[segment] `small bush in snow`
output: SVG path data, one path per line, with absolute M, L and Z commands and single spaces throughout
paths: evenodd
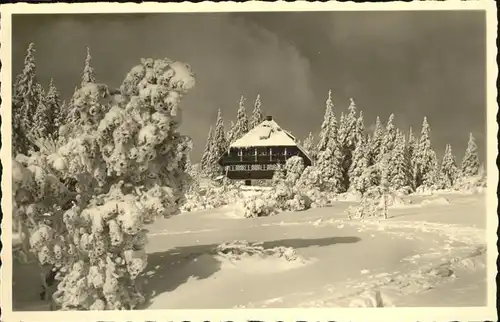
M 321 187 L 323 183 L 322 180 L 322 175 L 320 170 L 316 167 L 312 166 L 309 166 L 304 169 L 300 178 L 297 183 L 297 187 L 300 189 L 306 189 L 317 188 Z
M 308 197 L 311 203 L 311 208 L 319 208 L 327 206 L 329 203 L 329 201 L 333 199 L 333 197 L 329 197 L 326 193 L 322 192 L 317 188 L 312 188 L 304 191 L 304 195 Z
M 243 199 L 238 203 L 239 207 L 243 213 L 243 216 L 249 218 L 273 215 L 283 211 L 299 211 L 309 209 L 313 203 L 313 201 L 303 189 L 299 188 L 296 184 L 299 180 L 300 176 L 294 171 L 290 171 L 284 176 L 278 174 L 274 176 L 275 189 L 265 192 L 258 196 L 250 196 Z M 300 163 L 295 163 L 296 159 L 291 161 L 288 168 L 291 169 L 300 169 Z
M 383 217 L 385 213 L 387 206 L 387 199 L 380 187 L 371 187 L 363 196 L 359 205 L 355 206 L 351 206 L 346 210 L 349 219 L 357 218 L 376 217 Z
M 190 191 L 186 196 L 186 202 L 182 205 L 181 210 L 185 212 L 189 212 L 208 209 L 216 209 L 227 205 L 234 204 L 241 200 L 243 198 L 238 185 L 226 183 L 218 186 L 211 186 L 204 188 L 200 188 L 195 191 Z
M 294 249 L 290 247 L 279 246 L 267 249 L 263 247 L 261 242 L 251 243 L 247 241 L 243 240 L 234 240 L 236 241 L 228 242 L 218 245 L 214 251 L 218 255 L 227 258 L 231 260 L 238 260 L 244 257 L 253 256 L 282 258 L 288 261 L 294 261 L 299 258 Z
M 255 196 L 257 195 L 250 196 L 241 200 L 237 204 L 237 206 L 242 212 L 243 217 L 248 218 L 267 216 L 273 215 L 277 213 L 276 205 L 276 201 L 273 200 L 270 194 L 266 193 L 261 196 Z
M 453 187 L 455 190 L 462 191 L 473 190 L 476 188 L 485 188 L 487 183 L 487 178 L 485 173 L 484 172 L 475 176 L 465 177 L 461 177 L 457 179 Z

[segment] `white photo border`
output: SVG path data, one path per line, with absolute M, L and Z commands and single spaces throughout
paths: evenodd
M 175 322 L 190 321 L 317 321 L 446 321 L 458 320 L 467 321 L 497 320 L 496 305 L 496 282 L 498 250 L 496 246 L 498 221 L 497 211 L 498 199 L 496 194 L 498 182 L 498 168 L 496 164 L 498 126 L 496 119 L 498 109 L 496 80 L 498 76 L 496 37 L 497 39 L 497 18 L 495 1 L 476 0 L 478 1 L 428 1 L 371 3 L 335 2 L 263 2 L 253 1 L 242 3 L 229 2 L 173 3 L 77 3 L 29 4 L 25 3 L 1 5 L 0 54 L 2 64 L 1 77 L 1 123 L 2 144 L 0 153 L 3 170 L 1 186 L 3 197 L 1 202 L 2 212 L 6 214 L 12 213 L 11 160 L 11 83 L 12 71 L 11 60 L 12 14 L 53 14 L 57 13 L 76 14 L 101 13 L 142 13 L 223 12 L 296 11 L 371 11 L 448 10 L 480 10 L 486 12 L 487 78 L 487 171 L 488 176 L 487 201 L 487 259 L 488 303 L 486 307 L 416 308 L 348 308 L 314 309 L 233 309 L 211 310 L 156 310 L 134 311 L 98 311 L 12 312 L 12 219 L 10 215 L 3 216 L 1 240 L 3 245 L 1 253 L 2 262 L 1 271 L 1 298 L 2 320 L 7 322 L 22 321 L 36 322 L 40 321 L 171 321 Z

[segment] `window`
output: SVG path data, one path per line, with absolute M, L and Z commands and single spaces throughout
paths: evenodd
M 243 153 L 242 149 L 238 149 L 238 156 L 242 156 L 243 154 Z

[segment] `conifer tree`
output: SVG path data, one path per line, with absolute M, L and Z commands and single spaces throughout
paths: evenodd
M 35 56 L 35 47 L 34 43 L 30 43 L 27 50 L 27 54 L 25 58 L 23 71 L 16 78 L 13 90 L 12 101 L 12 105 L 13 149 L 15 153 L 21 153 L 26 154 L 33 146 L 28 137 L 33 125 L 32 123 L 35 112 L 38 106 L 38 100 L 40 96 L 36 73 Z
M 19 218 L 27 232 L 26 238 L 39 265 L 58 268 L 57 277 L 54 282 L 57 291 L 50 296 L 54 310 L 132 310 L 144 304 L 145 296 L 141 294 L 137 279 L 147 267 L 147 255 L 145 249 L 147 242 L 146 224 L 150 224 L 158 217 L 169 217 L 177 213 L 184 200 L 186 183 L 189 178 L 182 168 L 183 159 L 191 147 L 190 139 L 176 130 L 181 126 L 180 119 L 171 115 L 169 111 L 156 111 L 152 102 L 144 102 L 137 96 L 110 103 L 108 88 L 86 85 L 77 93 L 76 106 L 84 115 L 92 114 L 95 118 L 87 118 L 80 128 L 72 131 L 63 146 L 53 149 L 42 146 L 37 153 L 25 158 L 12 160 L 12 200 L 15 217 Z M 154 60 L 155 73 L 163 77 L 171 74 L 170 65 L 178 77 L 162 82 L 142 77 L 138 79 L 148 90 L 157 90 L 169 97 L 183 97 L 195 85 L 195 79 L 187 64 L 165 60 Z M 127 80 L 137 75 L 137 70 L 145 70 L 147 66 L 137 65 L 129 72 L 122 84 L 125 89 L 137 92 L 137 83 L 130 85 Z M 72 187 L 65 186 L 63 182 L 70 177 L 75 181 Z
M 339 124 L 337 140 L 341 147 L 343 147 L 346 140 L 347 134 L 347 126 L 346 119 L 343 111 L 341 114 Z
M 200 163 L 201 171 L 206 174 L 207 171 L 209 167 L 209 163 L 211 151 L 213 144 L 213 127 L 210 127 L 208 134 L 206 143 L 204 151 L 202 155 L 201 161 Z
M 368 170 L 369 165 L 368 164 L 367 143 L 364 136 L 360 136 L 356 145 L 356 147 L 353 153 L 351 167 L 350 165 L 348 176 L 349 174 L 350 183 L 349 190 L 356 191 L 362 194 L 367 191 L 370 184 L 370 181 L 366 174 Z
M 388 212 L 387 205 L 387 196 L 389 192 L 390 188 L 389 173 L 389 164 L 388 164 L 390 156 L 386 153 L 381 159 L 377 165 L 379 166 L 380 178 L 380 189 L 382 196 L 381 195 L 382 201 L 382 209 L 381 209 L 384 219 L 387 219 Z
M 313 135 L 312 132 L 309 132 L 309 134 L 306 138 L 302 144 L 302 146 L 313 160 L 315 159 L 315 155 L 316 155 L 314 140 L 315 140 Z
M 414 136 L 412 128 L 410 126 L 409 131 L 407 143 L 407 154 L 409 159 L 411 160 L 414 156 L 415 153 L 417 149 L 417 141 L 415 137 Z
M 411 170 L 409 166 L 409 162 L 405 148 L 405 139 L 403 134 L 398 130 L 396 130 L 396 136 L 393 149 L 390 153 L 390 156 L 388 160 L 388 178 L 390 185 L 391 189 L 398 190 L 410 186 L 411 180 Z
M 258 94 L 254 104 L 254 108 L 252 112 L 252 114 L 249 126 L 249 130 L 253 129 L 254 128 L 261 123 L 264 119 L 264 117 L 261 108 L 262 102 L 261 104 L 261 99 L 260 94 Z
M 367 143 L 364 137 L 365 135 L 365 131 L 364 120 L 363 111 L 360 111 L 359 116 L 356 122 L 356 144 L 362 139 L 364 139 L 364 146 Z
M 64 132 L 71 132 L 72 128 L 79 125 L 81 121 L 80 118 L 80 114 L 77 108 L 75 108 L 75 98 L 78 92 L 79 88 L 76 86 L 74 90 L 74 92 L 70 99 L 68 105 L 67 103 L 66 111 L 67 111 L 65 119 L 65 123 L 61 130 Z
M 369 157 L 370 165 L 375 164 L 376 160 L 380 154 L 381 150 L 382 142 L 384 136 L 384 132 L 381 121 L 380 122 L 380 117 L 377 116 L 376 120 L 375 127 L 373 134 L 371 137 L 369 148 Z
M 45 100 L 45 104 L 47 108 L 49 114 L 49 118 L 51 121 L 49 133 L 53 138 L 57 139 L 59 131 L 59 127 L 64 124 L 65 112 L 61 103 L 60 97 L 56 87 L 52 78 L 49 84 L 49 88 Z
M 358 122 L 357 115 L 357 107 L 355 103 L 353 98 L 350 98 L 350 104 L 348 108 L 348 113 L 345 119 L 345 125 L 343 142 L 343 147 L 348 150 L 352 151 L 354 150 L 357 137 L 357 120 Z
M 386 127 L 382 141 L 382 146 L 381 144 L 380 150 L 379 161 L 385 154 L 390 155 L 390 154 L 394 148 L 396 139 L 396 130 L 394 124 L 393 125 L 394 119 L 394 114 L 391 114 L 388 119 Z
M 232 121 L 231 121 L 229 129 L 227 132 L 226 136 L 228 144 L 230 144 L 234 142 L 235 140 L 235 126 L 236 124 Z
M 421 133 L 415 157 L 415 184 L 416 188 L 423 184 L 425 180 L 427 182 L 426 186 L 429 186 L 430 175 L 434 168 L 437 162 L 436 158 L 435 153 L 432 149 L 430 137 L 430 127 L 426 117 L 424 117 Z
M 316 166 L 322 175 L 323 186 L 322 188 L 323 190 L 338 193 L 346 191 L 344 185 L 343 187 L 344 180 L 342 168 L 342 156 L 340 148 L 335 140 L 330 140 L 325 150 L 318 152 L 317 157 Z
M 210 150 L 210 156 L 208 161 L 209 167 L 208 174 L 213 177 L 222 174 L 222 169 L 218 162 L 220 158 L 226 151 L 228 147 L 224 126 L 224 123 L 221 110 L 219 108 L 215 129 L 213 136 L 213 144 Z
M 317 155 L 316 160 L 317 166 L 323 176 L 323 189 L 329 191 L 338 192 L 342 190 L 343 177 L 342 168 L 342 154 L 337 139 L 338 132 L 336 118 L 332 107 L 334 107 L 331 96 L 331 91 L 330 89 L 326 103 L 326 107 L 323 121 L 320 132 L 318 145 L 316 151 Z
M 474 176 L 478 174 L 479 169 L 480 165 L 479 158 L 477 152 L 477 147 L 474 136 L 470 132 L 469 137 L 468 145 L 463 158 L 461 166 L 461 176 L 466 177 Z
M 272 181 L 273 186 L 277 186 L 276 185 L 284 182 L 286 178 L 286 174 L 285 165 L 280 163 L 277 164 L 277 169 L 275 170 L 271 181 Z
M 328 93 L 328 97 L 326 101 L 326 107 L 324 117 L 319 135 L 319 140 L 318 145 L 316 149 L 318 153 L 326 150 L 330 140 L 337 140 L 337 123 L 335 114 L 333 109 L 334 107 L 331 96 L 331 89 Z
M 422 180 L 422 186 L 429 188 L 437 188 L 438 184 L 439 184 L 440 174 L 439 164 L 437 160 L 437 156 L 434 150 L 431 150 L 430 154 L 429 152 L 429 157 L 427 165 L 428 167 L 428 171 L 424 173 Z
M 82 80 L 81 85 L 82 87 L 87 84 L 90 83 L 94 83 L 96 82 L 94 74 L 94 70 L 91 65 L 92 58 L 90 54 L 90 50 L 88 46 L 87 48 L 86 57 L 84 67 L 82 74 Z
M 457 177 L 458 171 L 456 164 L 454 154 L 453 156 L 451 145 L 447 143 L 445 150 L 443 158 L 440 169 L 440 179 L 442 180 L 442 184 L 443 188 L 451 188 L 454 184 Z
M 61 125 L 65 123 L 66 123 L 68 112 L 69 114 L 69 107 L 66 101 L 67 100 L 63 100 L 61 104 L 59 105 L 61 106 L 60 108 L 61 114 L 60 112 L 61 118 Z
M 237 116 L 236 121 L 233 132 L 233 138 L 234 140 L 238 140 L 240 138 L 248 132 L 248 120 L 246 110 L 244 104 L 245 100 L 246 100 L 244 96 L 241 96 L 239 104 L 239 107 L 237 111 Z
M 347 116 L 342 115 L 343 117 L 341 122 L 342 128 L 340 139 L 340 143 L 342 158 L 343 186 L 347 189 L 350 185 L 348 173 L 352 162 L 352 155 L 354 151 L 357 138 L 358 134 L 357 127 L 357 121 L 358 121 L 356 116 L 357 110 L 356 104 L 352 98 L 350 98 L 350 104 L 348 108 L 348 112 Z
M 416 161 L 415 161 L 418 148 L 418 141 L 414 136 L 412 128 L 410 126 L 409 131 L 408 138 L 405 151 L 407 156 L 408 162 L 410 169 L 409 173 L 410 173 L 410 186 L 413 190 L 414 189 L 416 188 L 415 179 Z
M 43 87 L 37 83 L 38 87 L 37 91 L 38 93 L 38 104 L 33 117 L 33 121 L 32 126 L 29 132 L 30 133 L 29 137 L 32 139 L 47 138 L 50 134 L 51 129 L 51 125 L 53 122 L 50 118 L 50 112 L 46 103 L 45 93 Z

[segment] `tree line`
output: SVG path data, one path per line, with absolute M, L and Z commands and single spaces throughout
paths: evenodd
M 34 43 L 30 43 L 24 61 L 24 67 L 22 71 L 15 79 L 13 85 L 12 106 L 13 124 L 12 122 L 13 136 L 13 154 L 27 154 L 31 151 L 38 151 L 37 141 L 41 138 L 57 141 L 59 137 L 59 130 L 62 125 L 77 121 L 78 113 L 74 108 L 72 98 L 69 102 L 61 101 L 60 94 L 53 79 L 50 80 L 47 90 L 40 82 L 37 77 L 36 70 L 35 53 L 36 51 Z M 80 86 L 90 83 L 95 83 L 95 79 L 94 70 L 91 65 L 92 58 L 88 47 L 87 50 L 82 73 Z
M 443 159 L 439 162 L 431 141 L 431 129 L 427 117 L 424 117 L 420 134 L 416 135 L 411 127 L 406 133 L 394 126 L 395 114 L 390 114 L 384 125 L 378 115 L 373 132 L 369 133 L 365 128 L 363 113 L 351 97 L 347 113 L 341 112 L 339 119 L 334 108 L 331 91 L 328 91 L 324 116 L 316 139 L 311 131 L 305 139 L 297 143 L 303 147 L 313 160 L 313 165 L 322 176 L 321 190 L 339 193 L 351 191 L 363 194 L 372 187 L 379 186 L 385 182 L 394 190 L 406 190 L 410 192 L 419 189 L 447 189 L 453 187 L 459 179 L 477 175 L 485 169 L 480 163 L 474 136 L 470 132 L 467 148 L 461 164 L 457 163 L 450 144 L 446 144 Z M 236 115 L 236 121 L 231 123 L 229 130 L 225 132 L 222 114 L 219 108 L 215 126 L 210 128 L 200 165 L 202 174 L 207 177 L 214 177 L 223 173 L 217 162 L 231 143 L 240 138 L 263 120 L 262 105 L 261 99 L 258 95 L 249 121 L 245 107 L 245 97 L 241 96 Z
M 264 119 L 264 115 L 262 111 L 262 103 L 260 95 L 257 95 L 250 118 L 248 118 L 247 112 L 245 106 L 246 97 L 242 95 L 239 101 L 235 122 L 231 121 L 228 131 L 225 130 L 223 117 L 220 108 L 218 112 L 215 126 L 210 127 L 208 134 L 206 143 L 200 164 L 200 168 L 201 172 L 204 176 L 212 178 L 222 174 L 223 170 L 218 163 L 219 158 L 225 153 L 230 145 L 261 123 Z

